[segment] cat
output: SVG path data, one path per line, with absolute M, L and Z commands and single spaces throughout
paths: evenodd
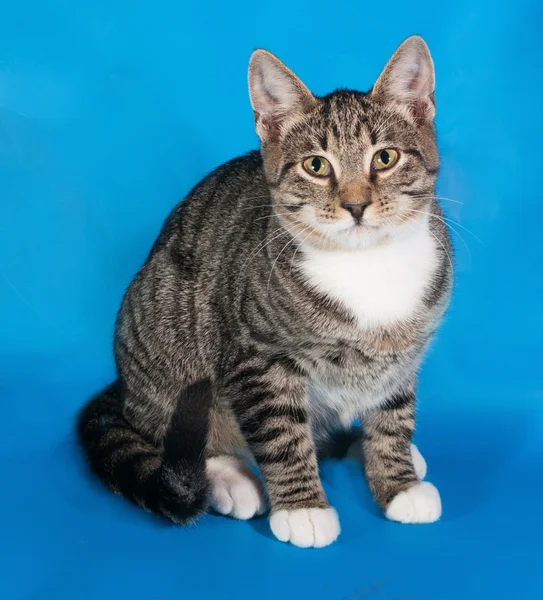
M 369 93 L 341 89 L 318 98 L 277 58 L 265 50 L 255 50 L 249 62 L 249 88 L 260 149 L 222 165 L 200 182 L 168 217 L 146 261 L 125 294 L 115 325 L 114 347 L 118 379 L 85 405 L 78 418 L 78 434 L 91 468 L 110 489 L 148 510 L 180 524 L 190 523 L 207 510 L 245 520 L 270 510 L 270 528 L 277 539 L 302 547 L 323 547 L 333 542 L 341 532 L 337 512 L 329 505 L 319 477 L 317 453 L 330 437 L 361 418 L 364 435 L 359 441 L 369 487 L 386 518 L 411 523 L 433 522 L 441 516 L 441 501 L 436 487 L 423 480 L 427 464 L 412 442 L 417 373 L 424 353 L 448 305 L 453 279 L 450 241 L 434 191 L 439 162 L 435 133 L 434 70 L 428 47 L 421 37 L 411 36 L 399 46 Z M 252 461 L 257 465 L 262 479 L 253 474 Z

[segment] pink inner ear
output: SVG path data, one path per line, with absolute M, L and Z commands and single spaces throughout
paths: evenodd
M 254 78 L 254 83 L 256 106 L 260 109 L 254 111 L 255 125 L 260 131 L 260 135 L 268 141 L 272 141 L 278 137 L 279 133 L 279 123 L 282 116 L 279 109 L 280 105 L 280 101 L 266 85 L 264 74 L 262 69 L 257 69 Z
M 408 83 L 407 87 L 408 91 L 418 91 L 419 85 L 416 85 L 419 83 L 421 74 L 420 71 L 421 71 L 420 67 L 417 63 L 413 63 L 410 67 L 408 72 L 410 77 Z
M 262 81 L 259 86 L 259 91 L 258 95 L 259 103 L 263 113 L 272 113 L 276 108 L 279 104 L 279 100 L 272 94 L 270 90 L 265 87 Z
M 420 65 L 415 63 L 410 66 L 409 73 L 409 78 L 406 87 L 406 91 L 413 94 L 409 101 L 410 110 L 415 119 L 421 122 L 429 118 L 432 106 L 435 107 L 434 92 L 426 96 L 424 94 L 424 85 L 421 79 L 424 75 L 421 71 Z

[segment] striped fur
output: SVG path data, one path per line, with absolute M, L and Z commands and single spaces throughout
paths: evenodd
M 425 350 L 446 308 L 452 283 L 449 239 L 434 192 L 438 161 L 433 120 L 433 71 L 427 48 L 420 38 L 410 38 L 398 49 L 371 92 L 338 91 L 318 99 L 276 58 L 261 50 L 252 55 L 249 82 L 261 150 L 230 161 L 206 177 L 169 216 L 147 260 L 127 290 L 117 320 L 114 345 L 119 380 L 91 401 L 80 415 L 79 434 L 92 468 L 109 487 L 146 509 L 183 523 L 191 521 L 228 490 L 211 490 L 205 461 L 212 458 L 241 456 L 256 461 L 265 482 L 278 538 L 302 545 L 326 545 L 339 533 L 336 515 L 330 511 L 318 474 L 317 451 L 355 418 L 363 417 L 365 469 L 374 496 L 384 511 L 394 498 L 417 483 L 410 451 L 414 422 L 416 373 Z M 333 169 L 327 180 L 319 180 L 302 169 L 303 160 L 312 155 L 327 157 Z M 401 156 L 396 166 L 381 174 L 371 166 L 375 152 L 392 146 Z M 358 226 L 345 206 L 362 197 L 371 199 Z M 232 485 L 244 474 L 232 460 L 213 462 L 215 481 L 219 464 L 228 465 Z M 404 255 L 410 247 L 422 248 L 411 268 Z M 422 243 L 394 246 L 397 240 L 419 235 Z M 347 265 L 343 279 L 334 283 L 333 275 Z M 256 506 L 236 514 L 255 514 L 262 507 Z M 398 270 L 390 284 L 383 277 Z
M 182 392 L 172 416 L 161 447 L 146 439 L 132 428 L 122 413 L 122 383 L 118 381 L 111 385 L 87 405 L 80 415 L 78 423 L 78 433 L 88 455 L 91 468 L 114 492 L 124 496 L 143 508 L 156 513 L 178 523 L 188 523 L 207 506 L 208 484 L 205 474 L 205 458 L 200 449 L 206 443 L 208 404 L 211 397 L 210 381 L 203 381 L 186 387 Z M 180 434 L 187 425 L 191 427 L 191 440 Z

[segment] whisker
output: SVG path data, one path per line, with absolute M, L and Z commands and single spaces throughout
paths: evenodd
M 272 216 L 288 216 L 292 217 L 294 213 L 270 213 L 269 215 L 265 215 L 257 218 L 252 221 L 255 222 L 264 219 L 270 219 L 274 217 Z M 302 223 L 298 220 L 295 220 L 295 222 Z
M 443 219 L 448 223 L 452 223 L 464 230 L 475 238 L 478 242 L 482 244 L 482 246 L 486 248 L 487 247 L 485 243 L 475 234 L 471 231 L 456 221 L 447 217 L 443 216 Z
M 463 202 L 456 199 L 454 199 L 437 195 L 438 196 L 434 196 L 439 200 L 442 200 L 450 202 L 455 203 L 462 205 L 464 204 Z
M 256 256 L 258 254 L 268 245 L 277 238 L 290 232 L 285 226 L 281 226 L 270 233 L 266 235 L 263 241 L 259 242 L 255 250 L 241 267 L 242 273 L 244 270 Z M 272 238 L 268 239 L 269 237 L 278 232 L 280 232 Z
M 269 194 L 266 195 L 263 195 L 251 197 L 243 197 L 238 199 L 241 201 L 249 201 L 254 200 L 267 198 L 265 199 L 271 199 Z
M 458 200 L 432 194 L 410 194 L 410 197 L 416 199 L 420 200 L 433 199 L 442 200 L 454 203 L 460 204 L 464 204 L 464 203 Z
M 241 210 L 250 210 L 258 208 L 269 207 L 273 207 L 276 205 L 274 204 L 264 204 L 262 205 L 256 205 L 248 207 L 241 208 Z
M 428 228 L 428 231 L 434 238 L 438 244 L 439 244 L 446 255 L 448 259 L 451 268 L 451 272 L 454 272 L 454 268 L 452 258 L 446 248 L 436 235 L 431 231 Z M 404 219 L 402 215 L 398 215 L 398 216 L 404 223 L 413 228 L 413 226 L 408 220 Z
M 459 227 L 464 230 L 468 233 L 472 235 L 475 239 L 485 247 L 487 245 L 471 231 L 456 221 L 444 216 L 434 215 L 425 211 L 418 211 L 414 209 L 409 209 L 413 212 L 417 212 L 423 214 L 427 214 L 432 217 L 440 219 L 445 225 L 452 227 L 451 223 Z M 461 237 L 459 233 L 454 229 L 453 230 Z
M 462 242 L 466 249 L 468 253 L 470 262 L 470 269 L 473 264 L 472 255 L 470 249 L 468 245 L 464 239 L 456 229 L 451 225 L 446 224 L 459 238 Z
M 308 235 L 299 243 L 295 251 L 291 260 L 291 263 L 289 273 L 289 277 L 292 273 L 292 270 L 294 261 L 297 253 L 300 248 L 307 239 L 312 235 L 312 231 L 310 231 Z M 305 232 L 307 229 L 311 228 L 311 225 L 307 225 L 305 229 L 300 232 L 300 234 Z
M 471 251 L 468 245 L 464 239 L 458 231 L 451 225 L 445 222 L 444 218 L 424 211 L 418 211 L 412 209 L 412 212 L 416 212 L 422 214 L 424 214 L 430 217 L 438 219 L 441 222 L 447 227 L 451 229 L 459 238 L 462 242 L 466 249 L 468 253 L 470 261 L 470 265 L 473 264 Z
M 328 231 L 322 231 L 323 235 L 321 239 L 322 241 L 321 246 L 321 250 L 324 250 L 324 245 L 325 241 L 330 241 L 334 242 L 335 240 L 329 235 Z
M 266 294 L 269 300 L 269 288 L 274 268 L 279 258 L 286 248 L 296 240 L 296 237 L 292 237 L 283 247 L 275 259 L 270 270 L 266 288 Z

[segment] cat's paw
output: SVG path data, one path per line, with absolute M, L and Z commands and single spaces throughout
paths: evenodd
M 333 507 L 323 509 L 318 508 L 282 510 L 272 513 L 270 520 L 270 525 L 272 532 L 279 541 L 291 543 L 296 546 L 304 548 L 311 547 L 324 547 L 335 541 L 340 533 L 340 526 L 337 513 Z
M 427 473 L 427 465 L 425 460 L 415 444 L 411 444 L 411 454 L 415 473 L 419 480 L 423 480 Z
M 211 485 L 211 508 L 222 515 L 227 515 L 242 520 L 246 520 L 266 512 L 266 498 L 262 484 L 259 478 L 249 470 L 247 466 L 237 458 L 229 456 L 219 456 L 208 459 L 206 465 L 207 475 Z
M 410 488 L 397 494 L 390 503 L 385 513 L 387 518 L 391 520 L 403 523 L 429 523 L 437 521 L 441 515 L 441 500 L 437 488 L 428 482 L 418 482 Z

